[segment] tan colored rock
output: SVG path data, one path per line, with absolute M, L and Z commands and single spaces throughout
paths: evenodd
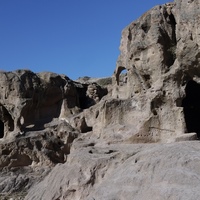
M 75 122 L 72 123 L 76 129 L 80 131 L 80 133 L 84 133 L 92 131 L 92 127 L 89 127 L 86 122 L 85 117 L 78 116 L 74 118 L 73 121 Z
M 113 109 L 116 122 L 127 127 L 132 124 L 127 132 L 127 139 L 133 141 L 170 142 L 183 133 L 192 132 L 196 132 L 199 138 L 200 131 L 197 120 L 200 115 L 197 103 L 199 100 L 199 96 L 195 94 L 200 92 L 197 85 L 200 74 L 199 67 L 199 42 L 198 38 L 199 30 L 198 26 L 199 22 L 198 15 L 199 1 L 177 1 L 160 6 L 156 6 L 137 20 L 133 22 L 123 30 L 120 48 L 121 53 L 118 59 L 116 69 L 113 77 L 113 81 L 115 85 L 112 94 L 114 98 L 118 98 L 118 107 Z M 127 84 L 120 84 L 120 74 L 125 69 L 127 73 Z M 123 109 L 124 103 L 128 105 L 127 109 L 130 112 L 124 113 Z M 113 124 L 108 121 L 105 125 Z M 191 107 L 194 107 L 193 111 Z
M 96 84 L 82 84 L 74 82 L 64 75 L 60 75 L 48 72 L 45 72 L 37 74 L 27 70 L 20 70 L 13 72 L 0 72 L 0 81 L 1 85 L 0 92 L 0 108 L 1 112 L 0 117 L 0 138 L 6 138 L 15 135 L 19 132 L 24 132 L 34 130 L 43 129 L 45 125 L 50 122 L 55 118 L 69 118 L 73 115 L 79 113 L 82 109 L 87 108 L 99 101 L 106 93 L 106 89 L 103 89 Z M 89 92 L 91 88 L 93 92 L 90 99 L 88 97 L 87 89 Z
M 79 143 L 79 148 L 71 152 L 68 162 L 56 166 L 52 171 L 42 182 L 31 189 L 25 199 L 27 200 L 42 199 L 50 199 L 54 200 L 58 199 L 91 200 L 95 199 L 102 200 L 118 199 L 135 200 L 147 200 L 152 197 L 153 199 L 160 200 L 186 199 L 195 200 L 200 198 L 199 189 L 200 182 L 199 178 L 200 172 L 199 160 L 200 156 L 200 149 L 199 142 L 182 142 L 167 144 L 135 144 L 127 145 L 121 144 L 98 147 L 93 145 L 88 141 L 82 149 Z
M 92 130 L 92 127 L 87 126 L 84 116 L 75 118 L 77 123 L 73 127 L 68 123 L 76 115 L 82 112 L 82 110 L 96 104 L 98 98 L 102 98 L 106 93 L 106 89 L 94 84 L 82 84 L 71 80 L 67 76 L 46 72 L 36 74 L 27 70 L 20 70 L 13 72 L 0 72 L 0 79 L 1 83 L 0 94 L 0 143 L 0 166 L 1 170 L 7 170 L 7 172 L 14 170 L 13 179 L 9 179 L 10 182 L 8 187 L 4 188 L 8 182 L 4 181 L 0 187 L 0 194 L 7 198 L 24 196 L 28 188 L 44 176 L 37 177 L 37 172 L 33 171 L 38 168 L 42 169 L 48 166 L 49 170 L 58 163 L 64 163 L 68 159 L 73 141 L 80 133 L 84 133 Z M 22 174 L 26 173 L 28 177 L 34 176 L 33 180 L 25 177 L 16 182 L 20 186 L 14 185 L 17 174 Z M 92 98 L 88 97 L 87 91 L 90 85 L 94 85 Z M 3 180 L 7 180 L 7 174 L 1 174 Z
M 120 48 L 120 54 L 114 74 L 112 78 L 113 85 L 109 84 L 111 79 L 95 79 L 99 83 L 93 83 L 94 79 L 87 77 L 74 82 L 65 76 L 49 73 L 35 74 L 29 71 L 21 71 L 6 73 L 0 73 L 0 80 L 3 86 L 0 90 L 0 130 L 5 129 L 3 138 L 1 142 L 0 161 L 1 173 L 0 196 L 12 193 L 12 197 L 22 189 L 29 194 L 20 194 L 28 200 L 40 199 L 99 200 L 124 199 L 145 200 L 151 198 L 161 200 L 188 199 L 193 200 L 200 199 L 199 190 L 200 183 L 199 178 L 200 173 L 199 158 L 200 147 L 198 141 L 191 141 L 200 138 L 200 127 L 199 123 L 200 113 L 199 105 L 200 99 L 200 64 L 199 15 L 200 1 L 176 0 L 174 2 L 155 7 L 133 22 L 123 30 Z M 15 133 L 16 137 L 8 138 Z M 101 88 L 100 84 L 107 87 Z M 42 176 L 38 178 L 40 171 Z
M 78 136 L 78 132 L 65 122 L 60 121 L 53 125 L 57 128 L 55 130 L 53 126 L 45 130 L 41 131 L 34 131 L 27 133 L 23 136 L 19 136 L 15 139 L 8 141 L 10 140 L 1 141 L 0 145 L 1 147 L 0 156 L 1 154 L 0 163 L 0 168 L 5 167 L 9 169 L 13 167 L 22 167 L 29 166 L 33 165 L 33 166 L 37 165 L 52 166 L 58 163 L 64 163 L 67 156 L 70 152 L 71 145 L 74 139 Z

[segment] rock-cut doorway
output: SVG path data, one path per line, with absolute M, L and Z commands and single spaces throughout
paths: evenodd
M 186 95 L 187 96 L 183 99 L 182 104 L 184 112 L 185 121 L 187 130 L 188 133 L 195 132 L 197 133 L 197 137 L 200 138 L 200 84 L 199 84 L 192 80 L 190 80 L 187 84 L 185 89 Z
M 4 124 L 0 119 L 0 138 L 3 138 L 4 136 Z

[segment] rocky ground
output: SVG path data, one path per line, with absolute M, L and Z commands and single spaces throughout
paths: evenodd
M 200 143 L 196 141 L 165 144 L 116 144 L 96 146 L 96 144 L 86 143 L 82 141 L 76 141 L 79 148 L 74 148 L 65 164 L 57 165 L 45 179 L 31 189 L 25 199 L 89 199 L 87 200 L 106 199 L 108 200 L 115 199 L 125 200 L 130 199 L 158 199 L 156 200 L 165 199 L 200 199 L 199 191 L 200 179 Z
M 12 72 L 0 72 L 0 170 L 0 199 L 31 200 L 142 200 L 148 199 L 161 200 L 195 200 L 200 199 L 200 144 L 199 140 L 200 134 L 200 104 L 200 67 L 199 63 L 200 53 L 199 26 L 200 0 L 175 0 L 174 2 L 156 6 L 126 27 L 122 32 L 122 37 L 120 47 L 120 53 L 115 71 L 112 77 L 98 78 L 83 77 L 73 82 L 68 76 L 45 72 L 36 74 L 28 70 L 19 70 Z

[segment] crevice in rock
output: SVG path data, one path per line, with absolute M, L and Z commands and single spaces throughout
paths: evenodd
M 151 86 L 151 76 L 149 74 L 145 74 L 142 76 L 145 84 L 146 88 L 150 88 Z
M 173 14 L 172 14 L 170 15 L 169 16 L 169 22 L 167 22 L 171 25 L 172 33 L 170 40 L 171 38 L 171 40 L 167 49 L 168 56 L 167 63 L 167 64 L 170 68 L 171 64 L 172 66 L 176 58 L 176 48 L 177 44 L 176 35 L 176 22 L 175 18 Z
M 168 68 L 172 66 L 174 63 L 176 59 L 176 50 L 177 46 L 176 31 L 176 21 L 174 16 L 171 12 L 169 15 L 166 11 L 164 14 L 167 24 L 167 29 L 161 29 L 160 27 L 161 38 L 159 38 L 159 43 L 163 45 L 164 61 L 165 64 Z M 168 28 L 168 32 L 167 30 Z
M 199 84 L 192 80 L 190 80 L 187 84 L 185 90 L 186 96 L 183 100 L 182 103 L 184 114 L 187 131 L 189 133 L 196 132 L 199 139 L 200 135 L 200 120 L 199 122 L 200 116 L 200 84 Z
M 171 24 L 172 30 L 172 41 L 175 45 L 177 43 L 176 36 L 176 22 L 175 18 L 173 14 L 172 14 L 170 15 L 169 16 L 170 22 L 169 23 Z
M 148 33 L 149 29 L 150 31 L 151 23 L 151 15 L 149 15 L 151 14 L 147 15 L 145 21 L 141 26 L 142 30 L 146 33 Z
M 157 115 L 158 114 L 157 111 L 161 106 L 163 104 L 162 97 L 156 97 L 156 98 L 152 100 L 151 105 L 151 110 L 153 114 L 153 115 Z
M 97 119 L 99 115 L 99 110 L 97 110 L 95 114 L 95 118 Z
M 132 36 L 131 29 L 127 30 L 129 31 L 128 38 L 129 42 L 130 41 L 132 40 Z
M 74 121 L 76 129 L 80 131 L 81 133 L 85 133 L 89 132 L 93 130 L 93 127 L 92 126 L 88 126 L 86 122 L 85 117 L 79 117 L 81 116 L 74 118 Z
M 115 150 L 104 150 L 92 149 L 94 150 L 89 150 L 89 153 L 92 154 L 112 154 L 118 152 Z

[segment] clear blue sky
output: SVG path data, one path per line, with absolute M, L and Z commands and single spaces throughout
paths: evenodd
M 122 29 L 145 12 L 154 6 L 163 4 L 169 1 L 164 0 L 0 0 L 0 70 L 10 71 L 18 69 L 29 69 L 35 72 L 50 71 L 61 74 L 65 74 L 73 79 L 83 76 L 99 77 L 112 76 L 119 53 L 119 47 Z

